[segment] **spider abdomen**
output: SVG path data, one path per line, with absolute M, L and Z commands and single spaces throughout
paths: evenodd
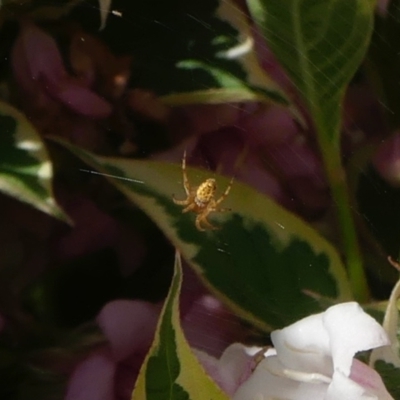
M 209 178 L 211 179 L 208 179 L 199 186 L 196 192 L 195 200 L 196 202 L 199 206 L 203 205 L 203 206 L 207 205 L 214 196 L 216 189 L 216 184 L 215 179 Z

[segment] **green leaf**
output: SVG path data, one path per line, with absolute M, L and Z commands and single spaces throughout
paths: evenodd
M 342 101 L 347 85 L 362 61 L 369 43 L 373 27 L 375 0 L 247 0 L 250 12 L 266 37 L 269 45 L 289 75 L 306 102 L 317 132 L 317 137 L 333 199 L 336 209 L 349 273 L 349 277 L 355 298 L 359 301 L 366 301 L 369 295 L 349 199 L 340 152 L 340 132 Z
M 182 207 L 173 203 L 171 194 L 176 193 L 178 198 L 183 198 L 182 173 L 180 165 L 159 162 L 116 159 L 97 157 L 67 143 L 61 143 L 68 149 L 100 174 L 104 174 L 115 186 L 152 218 L 210 288 L 242 316 L 263 329 L 285 326 L 307 315 L 321 311 L 323 302 L 319 300 L 320 296 L 330 298 L 337 302 L 349 300 L 351 296 L 346 275 L 340 259 L 334 248 L 305 223 L 271 200 L 245 185 L 236 182 L 223 205 L 229 207 L 234 211 L 227 213 L 215 213 L 210 216 L 210 221 L 222 229 L 202 232 L 196 230 L 193 213 L 182 214 Z M 208 172 L 189 168 L 188 173 L 192 184 L 198 184 L 211 176 Z M 216 176 L 219 186 L 224 189 L 229 181 L 221 176 Z
M 176 253 L 175 268 L 170 290 L 161 314 L 153 343 L 139 374 L 131 400 L 202 400 L 207 399 L 220 400 L 228 400 L 228 397 L 205 372 L 192 352 L 180 326 L 179 313 L 179 297 L 182 279 L 182 271 L 179 253 Z
M 267 40 L 270 47 L 286 70 L 307 103 L 315 124 L 320 135 L 325 136 L 336 145 L 339 135 L 341 103 L 347 85 L 357 69 L 364 56 L 368 46 L 373 27 L 374 0 L 247 0 L 250 11 L 255 21 L 259 25 Z
M 392 363 L 387 363 L 379 359 L 374 366 L 376 370 L 381 376 L 386 388 L 395 400 L 400 400 L 400 389 L 399 382 L 400 372 L 400 368 L 396 367 Z
M 55 217 L 68 221 L 68 218 L 58 206 L 55 201 L 51 187 L 51 181 L 53 176 L 52 165 L 51 161 L 43 143 L 34 128 L 22 114 L 12 107 L 0 101 L 0 127 L 1 131 L 0 140 L 0 191 L 32 205 L 36 208 Z
M 245 13 L 231 0 L 216 0 L 188 1 L 172 0 L 167 3 L 163 0 L 128 1 L 123 7 L 122 16 L 109 15 L 104 33 L 104 39 L 115 52 L 132 54 L 134 60 L 130 83 L 131 87 L 154 91 L 167 104 L 175 105 L 193 103 L 219 103 L 243 101 L 270 101 L 289 106 L 291 102 L 259 65 L 254 48 L 254 42 Z

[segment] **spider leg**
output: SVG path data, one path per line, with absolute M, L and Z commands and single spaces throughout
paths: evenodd
M 188 206 L 182 210 L 182 213 L 185 213 L 191 211 L 196 207 L 196 203 L 192 202 L 190 202 Z
M 211 211 L 214 212 L 229 212 L 233 210 L 230 208 L 212 208 Z
M 206 229 L 201 226 L 201 222 L 203 218 L 201 214 L 196 217 L 195 224 L 196 228 L 200 231 L 205 231 Z
M 217 227 L 213 225 L 208 221 L 206 217 L 202 218 L 202 221 L 205 226 L 212 230 L 218 230 L 222 228 L 218 227 Z
M 188 198 L 184 200 L 179 200 L 175 198 L 175 195 L 172 195 L 173 202 L 178 205 L 188 205 L 189 203 L 189 198 Z
M 202 224 L 207 228 L 213 230 L 221 229 L 214 226 L 207 220 L 207 217 L 208 211 L 207 214 L 199 214 L 196 219 L 195 221 L 195 225 L 198 230 L 201 231 L 206 231 L 206 230 L 202 225 Z
M 215 201 L 214 206 L 215 207 L 219 205 L 228 195 L 230 191 L 234 181 L 234 177 L 232 177 L 228 186 L 225 191 L 218 200 Z
M 201 226 L 202 224 L 207 228 L 214 230 L 220 229 L 211 224 L 207 219 L 208 214 L 212 211 L 209 207 L 208 209 L 204 210 L 204 212 L 198 215 L 196 219 L 196 226 L 198 230 L 204 231 L 207 229 L 205 229 Z
M 186 150 L 185 148 L 182 160 L 182 166 L 183 182 L 184 188 L 187 196 L 189 196 L 191 189 L 189 181 L 187 174 L 186 167 Z

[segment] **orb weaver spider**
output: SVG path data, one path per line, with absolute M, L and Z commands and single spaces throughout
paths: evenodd
M 228 195 L 233 184 L 234 178 L 233 176 L 225 191 L 217 201 L 214 197 L 217 188 L 215 179 L 211 178 L 207 179 L 198 186 L 192 187 L 187 176 L 186 165 L 186 150 L 184 152 L 182 163 L 183 184 L 187 198 L 184 200 L 177 200 L 174 195 L 172 197 L 175 204 L 183 206 L 187 206 L 181 211 L 184 213 L 191 211 L 198 214 L 195 221 L 196 228 L 200 231 L 205 231 L 206 228 L 214 230 L 219 229 L 219 228 L 212 225 L 207 219 L 208 215 L 212 212 L 222 212 L 231 211 L 231 208 L 220 208 L 218 207 Z

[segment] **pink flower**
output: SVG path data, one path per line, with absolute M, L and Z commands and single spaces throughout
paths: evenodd
M 235 343 L 227 348 L 219 359 L 215 358 L 204 352 L 197 350 L 194 351 L 198 359 L 206 371 L 213 379 L 228 395 L 233 396 L 243 382 L 245 382 L 251 375 L 256 365 L 254 359 L 251 349 L 249 349 L 239 343 Z
M 76 113 L 90 118 L 105 118 L 111 114 L 111 105 L 76 78 L 68 74 L 64 66 L 62 59 L 55 40 L 33 24 L 27 23 L 21 25 L 21 31 L 14 45 L 11 58 L 14 75 L 23 92 L 23 97 L 28 96 L 27 102 L 34 100 L 40 102 L 44 107 L 53 100 L 57 101 Z
M 386 15 L 389 2 L 389 0 L 378 0 L 376 5 L 378 13 L 383 16 L 385 16 Z
M 384 141 L 383 142 L 376 152 L 373 158 L 373 164 L 381 176 L 392 185 L 396 187 L 400 186 L 400 133 L 396 132 L 393 136 Z
M 130 399 L 130 394 L 126 398 L 126 389 L 132 391 L 136 375 L 153 338 L 160 307 L 146 302 L 126 300 L 116 300 L 105 305 L 97 317 L 98 324 L 109 341 L 109 346 L 93 354 L 79 364 L 70 377 L 65 400 L 81 400 L 94 399 L 99 400 Z M 130 357 L 136 361 L 136 369 L 121 386 L 115 384 L 121 372 L 129 362 Z
M 75 370 L 71 378 L 65 398 L 65 400 L 85 400 L 89 399 L 104 400 L 112 400 L 116 399 L 113 386 L 115 377 L 115 363 L 109 353 L 107 351 L 96 353 L 84 360 Z
M 228 344 L 235 342 L 244 340 L 244 331 L 239 322 L 230 311 L 226 309 L 221 302 L 209 294 L 202 294 L 193 304 L 187 313 L 182 319 L 182 325 L 186 338 L 192 347 L 206 352 L 207 354 L 218 357 L 222 354 Z
M 70 377 L 65 400 L 85 400 L 89 399 L 112 400 L 129 400 L 141 366 L 150 347 L 155 331 L 161 305 L 135 300 L 116 300 L 110 302 L 103 307 L 96 319 L 97 323 L 107 339 L 108 345 L 90 355 L 77 366 Z M 182 323 L 185 334 L 191 346 L 196 346 L 201 361 L 214 360 L 213 355 L 218 358 L 230 343 L 243 339 L 243 330 L 234 316 L 223 307 L 221 303 L 205 292 L 204 288 L 193 274 L 189 272 L 185 274 L 181 296 Z M 230 355 L 226 355 L 218 368 L 222 371 L 226 367 L 225 360 L 233 367 L 232 373 L 242 374 L 241 368 L 231 362 L 238 357 L 242 359 L 244 364 L 246 360 L 253 361 L 250 357 L 234 352 Z M 226 388 L 236 388 L 235 379 L 231 379 Z M 221 372 L 223 377 L 227 376 L 225 372 Z

